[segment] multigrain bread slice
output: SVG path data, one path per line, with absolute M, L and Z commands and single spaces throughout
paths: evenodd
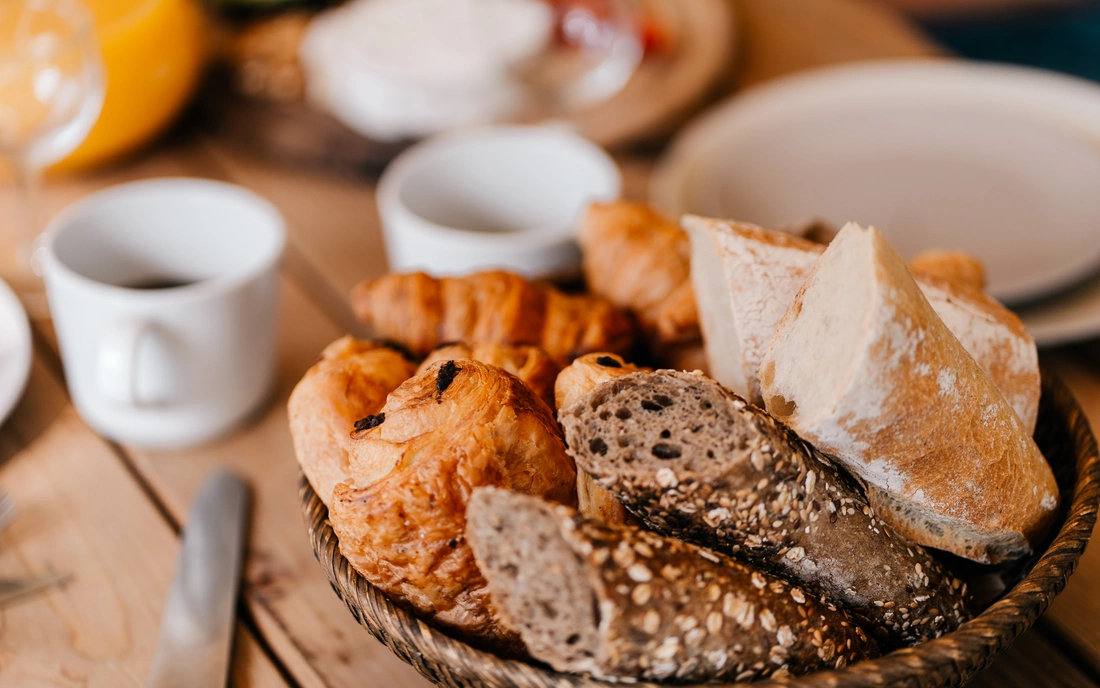
M 876 230 L 848 224 L 824 252 L 777 329 L 761 368 L 762 390 L 768 411 L 827 454 L 835 457 L 867 485 L 867 495 L 877 513 L 910 539 L 986 564 L 1023 556 L 1052 521 L 1059 499 L 1053 474 L 1027 429 L 1004 396 L 937 315 L 899 257 Z
M 617 355 L 608 353 L 592 353 L 579 357 L 558 374 L 554 387 L 555 407 L 560 409 L 570 405 L 603 381 L 642 370 Z M 577 484 L 578 510 L 587 517 L 598 518 L 609 523 L 627 523 L 634 520 L 615 495 L 599 487 L 590 475 L 582 471 L 577 471 Z
M 749 224 L 688 215 L 681 220 L 692 241 L 692 279 L 698 298 L 710 375 L 753 403 L 762 404 L 758 370 L 777 326 L 826 246 L 811 241 Z M 914 277 L 937 314 L 1000 388 L 1030 432 L 1034 430 L 1041 388 L 1036 345 L 1016 316 L 972 284 L 981 279 L 980 268 L 958 254 L 941 254 L 920 259 L 928 272 L 914 270 Z
M 712 680 L 748 680 L 842 666 L 877 654 L 876 644 L 847 613 L 791 584 L 714 552 L 629 526 L 614 526 L 585 518 L 573 510 L 505 490 L 486 488 L 474 491 L 467 512 L 467 538 L 498 606 L 511 626 L 517 628 L 531 655 L 560 671 L 592 674 L 601 678 L 673 680 L 689 682 Z
M 657 532 L 734 555 L 826 595 L 856 613 L 884 647 L 913 644 L 950 632 L 967 618 L 966 589 L 920 546 L 904 539 L 878 518 L 852 479 L 771 416 L 702 375 L 661 371 L 636 373 L 605 382 L 558 413 L 579 472 L 587 472 Z

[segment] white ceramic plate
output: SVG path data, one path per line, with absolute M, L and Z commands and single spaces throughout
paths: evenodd
M 31 368 L 32 358 L 32 344 L 29 323 L 25 312 L 19 299 L 6 283 L 0 279 L 0 423 L 7 419 L 21 397 L 26 385 Z
M 923 60 L 863 64 L 822 69 L 777 81 L 739 95 L 700 118 L 677 138 L 658 166 L 651 187 L 651 200 L 672 214 L 693 213 L 745 220 L 777 228 L 820 217 L 839 227 L 849 220 L 877 226 L 905 258 L 929 248 L 960 249 L 975 253 L 987 264 L 991 294 L 1007 302 L 1033 300 L 1079 281 L 1100 267 L 1100 87 L 1085 81 L 1038 70 L 941 60 Z M 1100 284 L 1093 300 L 1064 312 L 1077 322 L 1087 313 L 1093 324 L 1075 328 L 1043 321 L 1037 332 L 1077 337 L 1100 331 Z

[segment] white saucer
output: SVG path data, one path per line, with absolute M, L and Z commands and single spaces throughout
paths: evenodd
M 30 374 L 32 359 L 32 346 L 30 326 L 25 312 L 18 298 L 5 281 L 0 280 L 0 423 L 7 419 L 21 397 Z
M 780 228 L 818 217 L 838 226 L 850 220 L 879 227 L 904 257 L 929 248 L 966 250 L 979 256 L 988 267 L 991 294 L 1010 303 L 1034 300 L 1075 283 L 1100 268 L 1100 87 L 1085 81 L 1038 70 L 943 60 L 922 60 L 864 64 L 823 69 L 780 80 L 739 95 L 700 118 L 679 136 L 657 167 L 650 190 L 652 201 L 672 214 L 691 213 L 734 218 Z M 1097 283 L 1094 299 L 1077 299 L 1053 316 L 1044 307 L 1027 321 L 1045 341 L 1100 333 L 1100 287 Z

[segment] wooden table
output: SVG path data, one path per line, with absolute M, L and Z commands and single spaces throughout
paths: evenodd
M 96 176 L 50 183 L 42 196 L 47 216 L 92 190 L 125 181 L 155 176 L 186 175 L 226 180 L 249 187 L 272 200 L 287 217 L 290 235 L 282 272 L 277 391 L 259 417 L 227 438 L 191 450 L 164 452 L 117 445 L 96 435 L 76 414 L 66 394 L 52 326 L 47 317 L 35 318 L 35 362 L 27 394 L 0 432 L 0 485 L 14 496 L 22 512 L 17 523 L 0 536 L 0 577 L 25 575 L 48 568 L 75 572 L 71 584 L 0 612 L 0 686 L 142 686 L 151 661 L 161 612 L 177 550 L 180 523 L 197 486 L 212 467 L 226 466 L 247 478 L 254 488 L 255 508 L 241 600 L 233 666 L 233 685 L 356 688 L 363 686 L 415 687 L 428 684 L 359 627 L 331 590 L 308 545 L 297 502 L 297 470 L 288 433 L 285 404 L 289 391 L 327 343 L 346 332 L 365 334 L 349 312 L 345 296 L 354 282 L 386 270 L 372 186 L 368 182 L 272 168 L 196 131 L 175 135 L 144 155 Z M 830 0 L 836 6 L 810 8 L 835 22 L 827 40 L 820 40 L 821 23 L 803 20 L 801 38 L 776 29 L 788 23 L 802 0 L 744 0 L 741 9 L 748 29 L 741 80 L 753 82 L 811 64 L 851 57 L 926 54 L 935 50 L 903 23 L 850 0 Z M 1100 686 L 1100 548 L 1093 548 L 1049 613 L 973 683 L 982 686 Z M 1100 367 L 1093 343 L 1043 353 L 1044 363 L 1067 381 L 1094 422 L 1100 422 Z M 629 197 L 643 197 L 652 158 L 621 156 Z M 0 187 L 0 218 L 11 218 L 12 190 Z

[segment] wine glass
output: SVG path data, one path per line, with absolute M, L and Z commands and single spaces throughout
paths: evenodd
M 91 12 L 76 0 L 0 0 L 0 156 L 9 162 L 16 182 L 20 216 L 15 222 L 17 260 L 26 276 L 32 272 L 31 258 L 35 239 L 40 228 L 36 214 L 35 195 L 42 169 L 66 156 L 85 138 L 98 117 L 105 93 L 104 70 Z

